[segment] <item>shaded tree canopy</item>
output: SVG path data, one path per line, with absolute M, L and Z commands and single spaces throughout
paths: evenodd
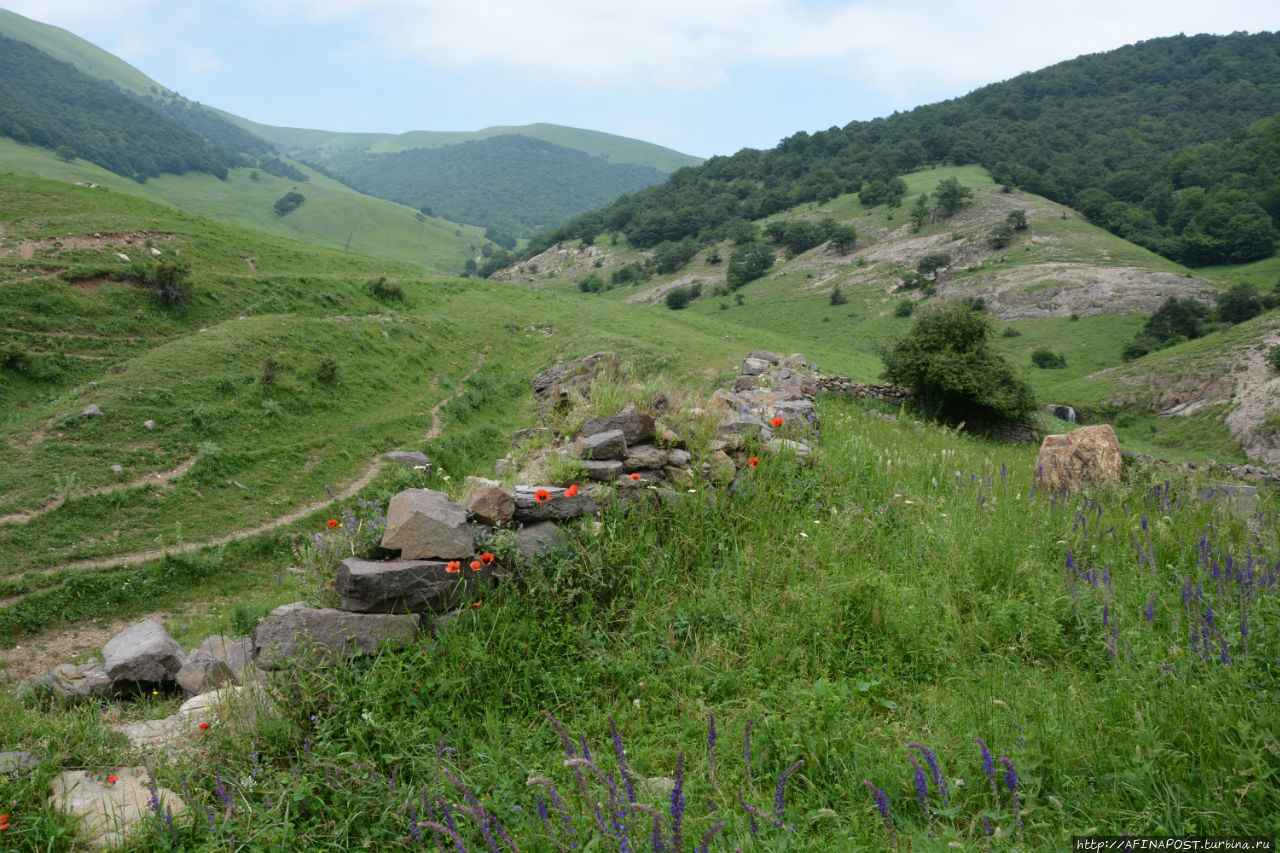
M 952 304 L 922 311 L 906 334 L 883 354 L 884 379 L 911 388 L 924 409 L 947 420 L 1018 421 L 1025 419 L 1035 408 L 1036 402 L 1031 388 L 1005 359 L 988 345 L 992 332 L 991 320 L 966 305 Z

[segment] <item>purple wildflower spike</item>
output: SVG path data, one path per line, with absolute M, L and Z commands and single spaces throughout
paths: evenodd
M 715 773 L 715 744 L 717 737 L 717 732 L 715 726 L 714 712 L 709 712 L 708 748 L 709 775 L 712 786 L 714 787 Z
M 710 844 L 714 837 L 725 827 L 725 821 L 721 820 L 714 825 L 706 834 L 703 839 L 701 844 L 698 848 L 698 853 L 708 853 Z
M 682 818 L 685 808 L 685 802 L 683 798 L 683 769 L 684 761 L 683 750 L 679 750 L 674 776 L 675 782 L 670 795 L 670 813 L 672 820 L 671 849 L 677 853 L 682 850 Z
M 780 774 L 775 792 L 774 807 L 774 811 L 776 818 L 775 826 L 784 826 L 785 789 L 786 783 L 790 776 L 800 768 L 804 764 L 804 760 L 798 760 L 784 771 Z
M 927 804 L 928 790 L 928 784 L 926 775 L 916 760 L 914 756 L 909 756 L 909 760 L 914 769 L 914 782 L 918 801 L 928 817 L 929 812 Z
M 938 788 L 940 794 L 945 804 L 949 805 L 949 792 L 946 785 L 945 778 L 941 773 L 936 756 L 929 748 L 919 743 L 907 743 L 908 748 L 914 748 L 920 750 L 928 764 L 934 785 Z
M 874 797 L 877 809 L 887 829 L 892 830 L 888 799 L 884 791 L 873 784 L 868 780 L 864 780 L 864 785 L 871 789 Z

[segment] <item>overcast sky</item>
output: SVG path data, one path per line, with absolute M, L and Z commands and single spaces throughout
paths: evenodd
M 153 79 L 191 99 L 267 124 L 346 131 L 475 130 L 490 126 L 549 122 L 636 137 L 704 157 L 749 147 L 768 148 L 794 132 L 826 129 L 965 94 L 975 88 L 1078 56 L 1172 34 L 1275 31 L 1280 24 L 1277 0 L 1074 0 L 976 0 L 449 0 L 27 0 L 0 0 L 11 11 L 70 31 L 129 62 Z

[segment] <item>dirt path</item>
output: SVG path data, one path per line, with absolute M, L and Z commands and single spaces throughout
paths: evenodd
M 122 629 L 144 617 L 130 617 L 126 619 L 103 619 L 93 623 L 26 636 L 11 649 L 0 649 L 0 684 L 6 680 L 17 681 L 26 676 L 46 671 L 51 666 L 94 653 L 108 640 Z M 317 502 L 269 522 L 201 542 L 184 545 L 183 552 L 227 543 L 286 525 L 330 505 L 330 500 Z M 442 428 L 440 409 L 448 402 L 465 392 L 465 383 L 482 367 L 488 351 L 487 346 L 472 368 L 459 382 L 454 394 L 440 401 L 430 410 L 431 424 L 423 437 L 424 441 L 440 436 Z M 100 560 L 67 564 L 66 568 L 99 568 L 134 564 L 161 557 L 166 552 L 156 549 Z M 373 461 L 361 477 L 349 485 L 338 495 L 341 500 L 352 497 L 372 481 L 387 463 L 380 457 Z M 145 617 L 161 621 L 171 614 L 150 612 Z M 177 612 L 189 612 L 181 606 Z M 430 388 L 439 387 L 434 380 Z M 0 604 L 11 604 L 15 599 Z
M 169 471 L 144 475 L 130 481 L 97 488 L 75 494 L 73 497 L 99 496 L 123 489 L 151 485 L 167 486 L 190 470 L 196 461 L 196 457 L 192 457 L 175 468 Z M 0 516 L 0 524 L 13 523 L 24 523 L 56 509 L 64 503 L 64 498 L 58 498 L 42 507 L 13 514 Z
M 304 506 L 276 519 L 209 539 L 184 544 L 177 550 L 182 554 L 208 547 L 216 547 L 273 530 L 295 522 L 330 505 L 333 501 L 326 499 Z M 68 563 L 58 567 L 75 569 L 108 568 L 135 564 L 161 558 L 167 553 L 172 553 L 174 549 L 151 549 L 109 558 Z M 437 437 L 441 430 L 440 409 L 448 402 L 465 392 L 465 384 L 480 369 L 486 358 L 487 348 L 478 357 L 472 368 L 458 383 L 454 394 L 441 400 L 430 410 L 431 424 L 423 437 L 424 441 Z M 336 495 L 339 500 L 351 498 L 373 481 L 387 463 L 379 456 L 373 460 L 363 474 Z M 434 379 L 430 388 L 437 388 L 437 383 Z

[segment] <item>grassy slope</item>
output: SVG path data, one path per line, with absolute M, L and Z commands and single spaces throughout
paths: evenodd
M 90 290 L 35 271 L 17 259 L 6 260 L 0 293 L 11 330 L 5 337 L 32 353 L 40 370 L 5 374 L 5 441 L 0 455 L 0 514 L 46 506 L 69 482 L 85 500 L 71 500 L 35 524 L 0 526 L 6 552 L 27 552 L 5 574 L 141 549 L 161 539 L 199 539 L 270 519 L 322 495 L 322 485 L 348 483 L 362 473 L 376 452 L 420 443 L 429 423 L 427 414 L 486 353 L 479 381 L 501 400 L 517 400 L 495 422 L 513 428 L 528 415 L 527 379 L 559 355 L 576 356 L 607 347 L 635 355 L 637 362 L 665 361 L 669 352 L 691 355 L 691 371 L 712 363 L 728 368 L 740 346 L 709 335 L 691 336 L 659 314 L 639 319 L 608 305 L 580 305 L 563 297 L 479 282 L 419 280 L 411 270 L 223 226 L 128 197 L 34 180 L 7 180 L 3 223 L 8 237 L 138 229 L 178 233 L 156 244 L 193 261 L 194 304 L 186 314 L 172 316 L 127 282 L 98 281 Z M 100 499 L 86 493 L 116 482 L 108 467 L 124 464 L 129 478 L 169 470 L 196 456 L 202 457 L 182 487 L 161 494 L 143 486 Z M 109 271 L 121 266 L 112 247 L 40 258 L 47 274 L 70 261 Z M 367 291 L 367 279 L 380 273 L 404 290 L 404 299 L 379 302 Z M 108 535 L 86 535 L 123 510 L 133 523 Z M 330 387 L 316 378 L 323 360 L 334 359 L 342 381 Z M 100 421 L 83 421 L 75 415 L 92 401 L 111 414 Z M 262 381 L 268 359 L 279 365 L 274 383 Z M 45 208 L 60 209 L 55 222 L 35 218 Z M 503 433 L 491 427 L 484 441 L 500 445 Z M 34 536 L 47 543 L 37 552 L 25 546 Z M 159 424 L 153 434 L 139 426 L 148 418 Z M 253 256 L 259 272 L 251 273 L 242 257 Z
M 309 170 L 311 180 L 301 185 L 259 172 L 259 181 L 250 180 L 250 168 L 232 169 L 227 181 L 192 173 L 180 176 L 164 175 L 141 185 L 83 161 L 63 162 L 44 150 L 0 137 L 0 172 L 70 181 L 95 182 L 116 191 L 168 203 L 192 213 L 255 230 L 339 250 L 348 246 L 352 253 L 414 264 L 421 269 L 457 274 L 473 253 L 470 246 L 484 243 L 482 230 L 429 217 L 420 220 L 417 210 L 357 193 L 344 185 Z M 286 218 L 277 216 L 272 208 L 277 199 L 296 188 L 309 200 Z
M 583 801 L 544 710 L 589 741 L 596 763 L 615 769 L 608 728 L 616 721 L 637 777 L 671 777 L 683 752 L 684 838 L 696 840 L 724 820 L 712 849 L 820 851 L 877 849 L 890 840 L 916 848 L 1064 849 L 1073 834 L 1274 834 L 1280 830 L 1274 776 L 1280 611 L 1265 586 L 1250 600 L 1247 653 L 1241 650 L 1242 612 L 1235 579 L 1215 586 L 1204 547 L 1218 563 L 1249 558 L 1263 578 L 1280 553 L 1271 516 L 1250 532 L 1228 513 L 1186 498 L 1190 484 L 1179 480 L 1167 490 L 1132 470 L 1127 488 L 1056 501 L 1030 491 L 1035 448 L 991 444 L 908 419 L 890 425 L 846 400 L 820 403 L 824 454 L 812 467 L 770 457 L 731 494 L 705 487 L 661 507 L 571 527 L 572 549 L 525 575 L 525 587 L 491 590 L 448 631 L 357 666 L 285 673 L 276 682 L 287 700 L 281 718 L 249 735 L 216 728 L 205 734 L 198 763 L 179 761 L 156 768 L 161 782 L 186 791 L 195 813 L 138 839 L 136 850 L 225 849 L 233 836 L 267 846 L 332 850 L 395 845 L 432 797 L 459 798 L 440 771 L 464 781 L 522 849 L 551 849 L 565 827 L 554 807 L 549 831 L 538 821 L 529 776 L 547 776 L 556 784 L 580 846 L 596 835 L 590 804 L 609 798 L 590 776 Z M 23 712 L 5 695 L 12 743 L 58 740 L 60 757 L 11 785 L 14 848 L 63 850 L 67 820 L 43 806 L 48 779 L 63 766 L 115 767 L 128 751 L 101 734 L 102 708 L 51 716 Z M 637 795 L 670 825 L 667 791 L 639 785 Z M 781 827 L 770 823 L 779 774 L 803 760 L 785 788 Z M 130 717 L 160 716 L 174 703 L 160 698 L 125 706 Z M 1204 609 L 1216 611 L 1211 651 L 1197 653 Z M 934 751 L 949 792 L 943 796 L 915 742 Z M 925 767 L 928 812 L 917 801 L 910 758 Z M 889 831 L 863 779 L 886 791 Z M 1201 581 L 1206 599 L 1188 607 L 1182 596 L 1188 582 Z M 988 780 L 977 737 L 1000 759 Z M 460 820 L 469 849 L 484 849 L 473 824 Z M 764 813 L 754 833 L 738 798 Z M 713 713 L 718 734 L 713 773 L 707 721 Z M 214 790 L 221 783 L 235 806 L 227 816 Z M 630 834 L 647 850 L 648 816 Z M 1017 769 L 1017 798 L 1007 788 L 1006 767 Z
M 1002 305 L 989 294 L 991 277 L 1018 279 L 1019 271 L 1037 265 L 1057 265 L 1102 274 L 1119 269 L 1183 280 L 1212 292 L 1242 278 L 1269 288 L 1275 263 L 1191 271 L 1091 225 L 1058 205 L 1025 193 L 1003 194 L 980 167 L 930 169 L 906 175 L 908 189 L 902 208 L 865 207 L 851 194 L 824 204 L 808 204 L 766 220 L 829 217 L 854 225 L 861 234 L 856 249 L 843 259 L 821 246 L 791 260 L 778 248 L 779 263 L 764 277 L 731 294 L 714 295 L 734 246 L 726 242 L 717 248 L 724 261 L 708 265 L 703 252 L 676 274 L 636 286 L 625 285 L 588 298 L 606 301 L 637 299 L 649 290 L 659 302 L 648 310 L 665 311 L 660 299 L 669 282 L 696 280 L 703 284 L 703 295 L 677 314 L 680 322 L 742 341 L 770 334 L 778 351 L 802 351 L 825 369 L 865 381 L 877 381 L 882 368 L 878 353 L 906 330 L 912 320 L 896 316 L 893 309 L 902 298 L 921 299 L 919 292 L 894 292 L 903 274 L 924 251 L 946 250 L 959 257 L 973 257 L 949 271 L 939 299 L 985 293 L 998 314 Z M 1029 279 L 1020 289 L 1030 294 L 1061 287 L 1082 306 L 1080 315 L 1029 317 L 996 322 L 997 332 L 1012 326 L 1021 336 L 994 339 L 995 347 L 1018 364 L 1042 401 L 1067 404 L 1083 409 L 1107 411 L 1113 384 L 1085 378 L 1120 363 L 1122 346 L 1140 330 L 1147 315 L 1121 303 L 1100 305 L 1080 294 L 1086 286 L 1073 277 L 1060 283 Z M 1171 420 L 1144 416 L 1136 409 L 1121 420 L 1120 439 L 1133 449 L 1177 459 L 1246 461 L 1214 410 Z M 908 208 L 918 194 L 932 192 L 940 180 L 953 176 L 975 191 L 975 200 L 951 220 L 928 225 L 918 232 L 902 232 Z M 524 284 L 565 293 L 577 291 L 576 281 L 597 270 L 585 262 L 561 269 L 545 258 L 512 279 Z M 1019 238 L 1005 251 L 991 252 L 984 241 L 993 217 L 1002 219 L 1005 205 L 1026 209 L 1032 236 Z M 646 253 L 611 244 L 606 234 L 595 243 L 607 253 L 602 276 L 621 265 L 643 260 Z M 1030 353 L 1042 345 L 1065 355 L 1066 370 L 1043 370 L 1032 367 Z M 1209 349 L 1232 349 L 1235 339 L 1215 332 L 1198 344 Z M 833 306 L 829 297 L 836 286 L 848 302 Z

